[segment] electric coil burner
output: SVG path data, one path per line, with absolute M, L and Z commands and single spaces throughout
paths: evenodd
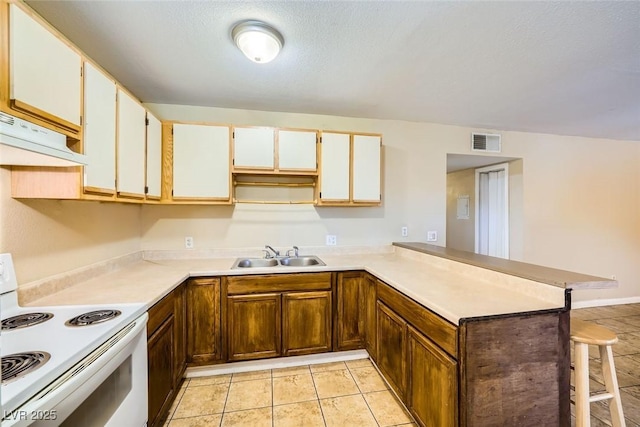
M 27 313 L 18 315 L 2 320 L 1 325 L 1 330 L 11 330 L 23 328 L 39 324 L 53 318 L 53 313 L 39 312 L 37 313 Z
M 17 353 L 1 357 L 2 384 L 10 382 L 17 379 L 42 366 L 49 361 L 50 357 L 51 357 L 49 353 L 40 351 Z
M 104 322 L 112 319 L 120 315 L 122 311 L 116 310 L 98 310 L 85 313 L 75 317 L 65 322 L 65 326 L 87 326 Z

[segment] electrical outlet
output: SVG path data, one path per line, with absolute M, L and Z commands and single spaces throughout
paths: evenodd
M 408 235 L 408 227 L 404 226 L 401 229 L 401 233 L 402 237 L 407 237 Z
M 437 235 L 437 231 L 428 231 L 427 234 L 427 241 L 434 242 L 438 240 Z
M 193 249 L 194 247 L 194 241 L 193 237 L 185 237 L 185 248 L 188 249 Z
M 335 235 L 327 235 L 326 238 L 326 245 L 333 246 L 337 245 L 337 236 Z
M 617 276 L 615 275 L 611 275 L 611 279 L 613 280 L 617 280 Z

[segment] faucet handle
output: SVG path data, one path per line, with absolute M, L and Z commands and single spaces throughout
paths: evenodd
M 264 258 L 266 259 L 270 259 L 272 258 L 271 254 L 268 250 L 264 249 L 261 251 L 264 252 Z
M 298 247 L 294 245 L 293 248 L 295 256 L 296 257 L 300 256 L 299 255 L 299 249 Z

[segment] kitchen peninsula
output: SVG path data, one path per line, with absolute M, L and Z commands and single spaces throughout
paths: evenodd
M 134 254 L 79 273 L 27 285 L 21 288 L 23 303 L 45 305 L 76 303 L 143 302 L 153 311 L 186 284 L 186 321 L 200 322 L 189 308 L 189 289 L 210 292 L 213 310 L 217 316 L 215 338 L 205 337 L 214 348 L 209 363 L 225 363 L 230 360 L 250 359 L 260 352 L 234 351 L 237 344 L 229 337 L 243 328 L 242 324 L 231 327 L 235 304 L 269 296 L 272 306 L 282 307 L 284 320 L 277 319 L 279 340 L 270 355 L 287 355 L 287 341 L 282 337 L 295 337 L 296 327 L 286 321 L 286 301 L 300 301 L 305 298 L 320 304 L 328 303 L 329 341 L 321 352 L 364 348 L 393 389 L 421 425 L 569 425 L 569 313 L 571 288 L 616 286 L 614 281 L 537 267 L 525 274 L 523 264 L 505 261 L 500 272 L 481 264 L 492 261 L 474 259 L 475 265 L 470 265 L 461 254 L 418 243 L 399 243 L 384 247 L 343 249 L 339 252 L 314 251 L 327 266 L 230 269 L 236 257 L 252 255 L 253 251 L 147 252 Z M 196 326 L 190 325 L 187 329 L 186 350 L 203 347 L 188 333 Z M 184 364 L 199 366 L 193 354 L 187 354 Z M 101 269 L 102 274 L 90 274 L 96 269 Z M 55 292 L 44 295 L 47 288 Z

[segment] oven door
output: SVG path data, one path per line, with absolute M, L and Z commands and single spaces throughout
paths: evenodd
M 146 323 L 149 316 L 145 313 L 114 336 L 16 411 L 20 415 L 11 420 L 3 421 L 2 426 L 80 426 L 108 426 L 119 427 L 124 426 L 141 427 L 145 425 L 147 420 L 147 364 Z

